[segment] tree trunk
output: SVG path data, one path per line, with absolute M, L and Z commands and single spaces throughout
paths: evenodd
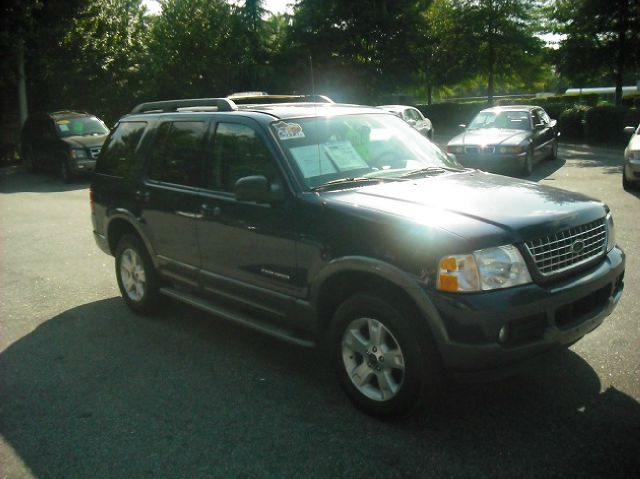
M 625 59 L 624 57 L 626 40 L 627 18 L 628 13 L 627 2 L 623 0 L 624 1 L 617 2 L 619 6 L 618 17 L 618 38 L 617 61 L 615 79 L 616 84 L 615 95 L 615 102 L 616 106 L 622 106 L 622 99 L 624 75 L 624 65 Z
M 26 78 L 24 64 L 24 42 L 21 37 L 18 41 L 17 49 L 18 69 L 18 102 L 20 126 L 23 126 L 28 114 L 26 83 Z

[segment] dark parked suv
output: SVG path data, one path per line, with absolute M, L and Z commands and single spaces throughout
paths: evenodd
M 48 113 L 37 113 L 29 117 L 23 127 L 21 134 L 21 156 L 27 169 L 34 172 L 43 171 L 52 171 L 58 173 L 64 181 L 69 181 L 75 176 L 93 172 L 97 157 L 109 131 L 102 121 L 96 117 L 87 113 L 67 110 Z
M 440 393 L 445 375 L 476 376 L 505 371 L 551 349 L 570 345 L 600 325 L 615 307 L 622 293 L 625 255 L 615 244 L 613 222 L 607 205 L 585 196 L 529 182 L 463 168 L 397 116 L 379 109 L 328 103 L 236 104 L 227 98 L 156 102 L 140 105 L 117 123 L 99 157 L 91 191 L 94 234 L 99 248 L 115 257 L 117 281 L 125 301 L 134 311 L 147 313 L 157 307 L 161 294 L 305 347 L 326 341 L 341 385 L 358 408 L 381 417 L 406 414 L 420 406 L 428 406 Z

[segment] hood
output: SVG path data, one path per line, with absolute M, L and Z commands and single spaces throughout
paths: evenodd
M 105 134 L 103 135 L 97 135 L 75 136 L 71 136 L 62 138 L 62 140 L 69 145 L 74 148 L 86 148 L 101 147 L 109 134 Z
M 489 129 L 478 129 L 468 130 L 454 137 L 449 143 L 449 145 L 461 145 L 465 146 L 482 145 L 518 145 L 529 137 L 529 132 L 521 130 L 491 128 Z
M 583 195 L 518 179 L 476 171 L 467 171 L 459 173 L 449 173 L 413 181 L 388 183 L 348 190 L 323 193 L 327 206 L 349 206 L 349 211 L 360 211 L 364 214 L 382 214 L 394 219 L 402 219 L 428 227 L 442 229 L 472 242 L 475 249 L 496 245 L 496 240 L 504 244 L 537 238 L 603 217 L 606 213 L 606 205 Z

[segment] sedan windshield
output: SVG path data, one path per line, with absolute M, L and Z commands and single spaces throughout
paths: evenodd
M 348 184 L 350 180 L 380 179 L 389 181 L 406 179 L 409 172 L 421 173 L 425 175 L 452 169 L 459 170 L 461 166 L 418 132 L 394 115 L 370 113 L 284 120 L 273 123 L 271 127 L 302 182 L 309 189 L 328 184 Z
M 485 111 L 481 112 L 473 119 L 468 128 L 471 129 L 495 128 L 506 129 L 530 130 L 531 126 L 530 117 L 528 111 L 509 111 Z
M 76 117 L 64 118 L 56 120 L 56 128 L 60 137 L 80 136 L 99 135 L 107 134 L 109 131 L 102 121 L 95 117 L 91 116 L 84 116 L 82 117 Z

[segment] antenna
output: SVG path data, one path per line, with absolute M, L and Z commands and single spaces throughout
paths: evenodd
M 312 56 L 310 54 L 309 59 L 310 67 L 311 83 L 312 95 L 315 96 L 315 82 L 313 68 Z

